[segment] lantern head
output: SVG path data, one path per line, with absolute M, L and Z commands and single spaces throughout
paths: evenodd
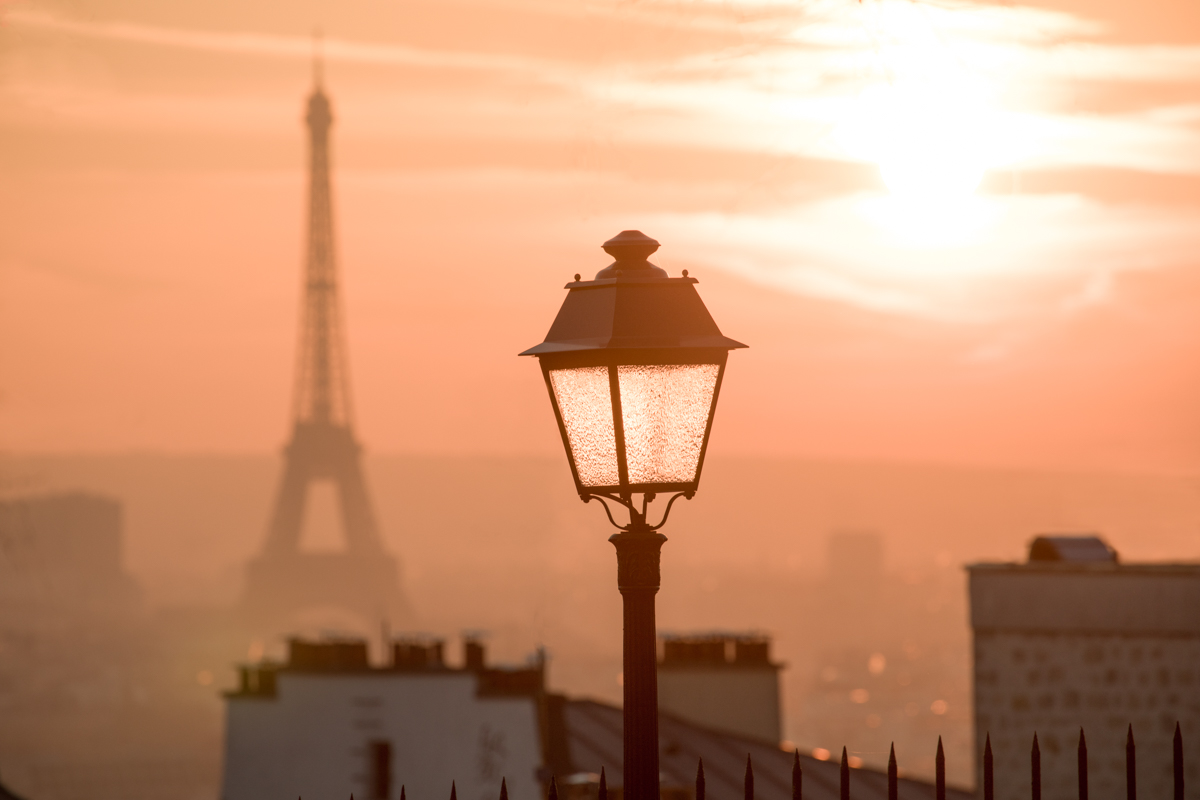
M 602 246 L 616 260 L 589 281 L 576 280 L 565 285 L 569 292 L 544 342 L 520 354 L 538 356 L 579 495 L 584 496 L 614 494 L 627 500 L 634 493 L 680 492 L 690 496 L 698 485 L 729 349 L 747 346 L 722 335 L 697 293 L 693 277 L 672 278 L 647 260 L 660 244 L 638 231 L 624 231 Z

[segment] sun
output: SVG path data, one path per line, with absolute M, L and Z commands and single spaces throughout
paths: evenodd
M 999 117 L 988 102 L 993 90 L 982 77 L 966 67 L 963 58 L 975 45 L 968 41 L 949 42 L 947 34 L 934 31 L 928 16 L 911 3 L 868 2 L 863 22 L 875 44 L 876 76 L 846 106 L 836 134 L 845 152 L 855 158 L 875 162 L 892 196 L 924 204 L 946 204 L 973 195 L 988 168 L 999 162 L 1004 145 L 999 135 Z
M 885 183 L 893 195 L 923 202 L 945 202 L 967 197 L 977 189 L 989 164 L 987 149 L 988 133 L 984 121 L 985 111 L 969 97 L 957 97 L 949 87 L 924 84 L 888 86 L 865 100 L 873 106 L 875 159 Z

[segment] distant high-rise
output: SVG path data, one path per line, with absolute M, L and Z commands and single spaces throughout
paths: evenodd
M 110 498 L 80 493 L 23 497 L 0 502 L 0 639 L 8 636 L 13 641 L 33 641 L 60 636 L 67 639 L 76 634 L 75 629 L 100 625 L 126 626 L 137 620 L 142 609 L 142 591 L 122 563 L 122 511 L 120 503 Z M 28 660 L 10 659 L 8 666 L 29 666 Z M 0 690 L 0 706 L 5 701 Z
M 263 548 L 249 566 L 243 606 L 255 626 L 285 627 L 306 610 L 331 608 L 348 612 L 372 627 L 385 620 L 405 622 L 410 613 L 399 583 L 396 560 L 385 551 L 364 478 L 360 447 L 353 432 L 334 245 L 330 183 L 329 134 L 333 119 L 329 100 L 323 89 L 318 63 L 314 89 L 308 100 L 306 120 L 310 137 L 308 244 L 304 276 L 304 298 L 291 439 L 285 451 L 285 468 Z M 330 481 L 337 489 L 345 549 L 337 552 L 304 552 L 300 546 L 309 489 L 318 481 Z

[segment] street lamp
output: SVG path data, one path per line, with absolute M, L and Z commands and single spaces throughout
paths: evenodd
M 660 244 L 638 231 L 623 231 L 602 246 L 616 260 L 588 282 L 576 277 L 544 342 L 520 354 L 538 356 L 579 497 L 585 502 L 600 500 L 611 523 L 621 531 L 610 537 L 617 550 L 619 587 L 624 605 L 624 795 L 627 800 L 659 800 L 655 598 L 660 582 L 659 555 L 666 538 L 656 531 L 663 526 L 676 499 L 693 497 L 698 485 L 728 352 L 746 345 L 723 336 L 693 286 L 698 282 L 686 274 L 675 279 L 647 260 Z M 658 524 L 649 524 L 646 509 L 659 493 L 673 493 Z M 627 508 L 629 524 L 619 525 L 606 500 Z M 632 498 L 642 494 L 640 506 Z

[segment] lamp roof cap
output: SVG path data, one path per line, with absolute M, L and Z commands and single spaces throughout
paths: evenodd
M 566 285 L 569 292 L 544 341 L 520 354 L 540 356 L 570 352 L 606 350 L 729 350 L 747 346 L 722 334 L 695 289 L 696 279 L 690 277 L 670 278 L 665 271 L 647 261 L 647 257 L 658 249 L 660 243 L 637 230 L 626 230 L 605 242 L 602 248 L 617 260 L 590 281 L 575 281 Z
M 648 261 L 648 257 L 659 249 L 661 243 L 637 230 L 625 230 L 608 240 L 602 245 L 602 249 L 615 259 L 613 263 L 595 275 L 595 279 L 600 280 L 616 277 L 620 274 L 627 274 L 631 276 L 663 278 L 669 277 L 665 271 Z

